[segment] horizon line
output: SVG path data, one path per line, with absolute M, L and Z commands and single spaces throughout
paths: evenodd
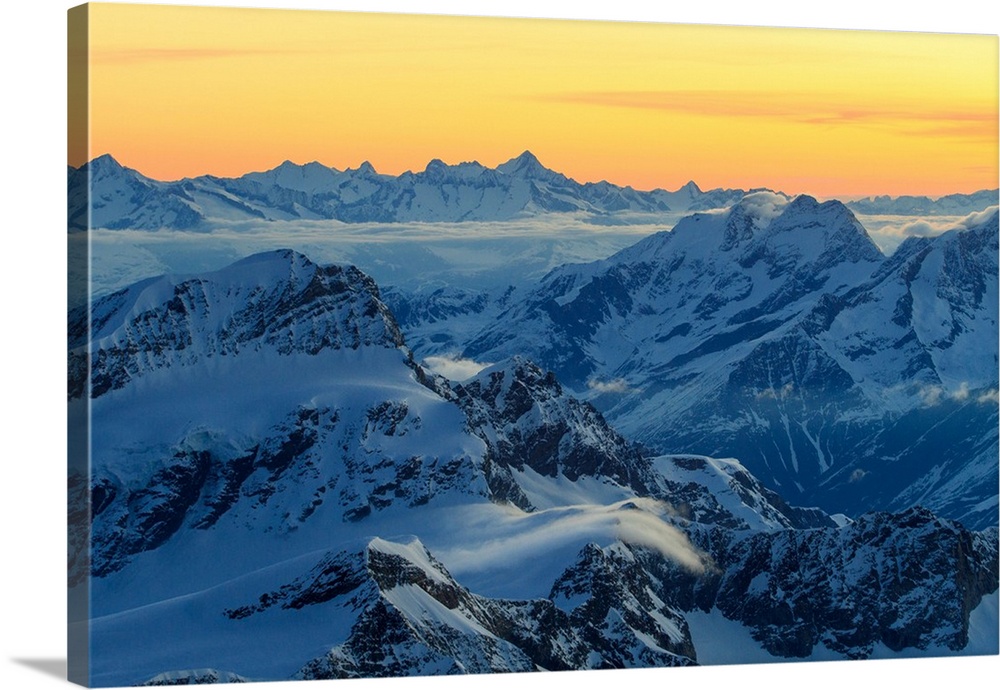
M 720 190 L 727 191 L 735 190 L 750 193 L 757 191 L 768 191 L 792 198 L 805 195 L 821 200 L 857 201 L 878 198 L 899 199 L 907 197 L 925 198 L 935 201 L 945 197 L 958 195 L 969 196 L 983 192 L 1000 192 L 1000 187 L 984 187 L 970 191 L 954 191 L 941 194 L 899 194 L 877 193 L 832 195 L 807 192 L 791 193 L 764 185 L 747 188 L 720 186 L 705 188 L 692 178 L 673 190 L 663 186 L 644 189 L 627 184 L 621 184 L 605 179 L 581 182 L 570 176 L 547 166 L 528 148 L 522 152 L 492 167 L 475 159 L 449 163 L 438 157 L 430 158 L 422 170 L 408 169 L 398 174 L 380 172 L 375 164 L 366 159 L 356 166 L 338 167 L 327 164 L 316 159 L 300 164 L 288 158 L 267 168 L 248 170 L 238 175 L 225 175 L 208 172 L 171 179 L 163 179 L 150 176 L 138 169 L 122 163 L 114 154 L 107 152 L 94 156 L 80 165 L 68 162 L 67 167 L 78 170 L 101 158 L 109 158 L 118 165 L 156 182 L 171 184 L 200 178 L 239 179 L 247 175 L 269 173 L 287 164 L 302 168 L 312 165 L 318 165 L 328 170 L 340 173 L 354 172 L 369 167 L 376 175 L 397 179 L 407 174 L 416 175 L 426 172 L 433 162 L 438 161 L 451 168 L 467 165 L 477 165 L 487 170 L 498 171 L 499 167 L 515 161 L 529 154 L 545 170 L 562 176 L 579 185 L 606 183 L 624 189 L 630 189 L 644 193 L 662 192 L 675 193 L 692 184 L 702 193 Z

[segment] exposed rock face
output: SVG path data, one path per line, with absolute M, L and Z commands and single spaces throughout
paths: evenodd
M 919 503 L 977 529 L 996 524 L 998 346 L 997 215 L 995 211 L 933 239 L 910 238 L 889 259 L 883 256 L 845 205 L 800 197 L 788 203 L 765 194 L 747 196 L 726 213 L 696 214 L 680 221 L 672 231 L 652 235 L 606 260 L 554 269 L 532 292 L 513 302 L 468 342 L 462 356 L 490 362 L 515 354 L 530 358 L 598 407 L 617 430 L 655 453 L 698 453 L 715 457 L 736 457 L 769 487 L 791 500 L 853 515 L 888 507 L 898 511 Z
M 822 646 L 846 658 L 867 658 L 878 645 L 893 649 L 940 647 L 960 651 L 967 643 L 969 613 L 982 596 L 997 589 L 996 534 L 975 534 L 918 509 L 899 515 L 875 514 L 844 528 L 735 532 L 714 526 L 699 533 L 707 548 L 703 569 L 690 570 L 648 548 L 619 542 L 605 548 L 590 544 L 554 583 L 547 600 L 519 601 L 483 598 L 460 586 L 417 541 L 404 545 L 375 541 L 368 545 L 366 568 L 361 553 L 325 561 L 312 574 L 260 599 L 262 603 L 230 614 L 241 617 L 269 605 L 291 606 L 299 602 L 320 603 L 347 596 L 352 610 L 361 611 L 347 641 L 307 665 L 299 675 L 304 678 L 387 676 L 418 674 L 688 665 L 698 661 L 684 612 L 708 609 L 746 626 L 767 651 L 779 658 L 803 658 Z
M 921 508 L 847 518 L 789 504 L 737 460 L 688 455 L 650 457 L 615 431 L 595 408 L 570 396 L 554 375 L 519 357 L 503 361 L 458 386 L 431 376 L 416 365 L 372 282 L 351 268 L 321 268 L 294 254 L 278 251 L 207 276 L 145 281 L 99 304 L 88 346 L 85 328 L 75 331 L 72 351 L 98 353 L 93 376 L 108 385 L 70 400 L 71 416 L 86 405 L 94 417 L 91 476 L 71 474 L 70 583 L 94 593 L 93 641 L 114 652 L 94 654 L 101 683 L 169 685 L 257 680 L 688 665 L 699 662 L 689 614 L 699 610 L 740 623 L 775 658 L 804 658 L 820 648 L 845 658 L 865 658 L 877 650 L 962 650 L 968 641 L 970 611 L 997 588 L 997 528 L 976 532 Z M 515 579 L 542 562 L 545 578 L 510 597 L 473 560 L 499 557 L 488 565 Z M 168 309 L 181 285 L 199 286 L 204 299 Z M 436 541 L 434 555 L 418 538 L 371 536 L 423 531 Z M 174 639 L 181 620 L 194 638 Z M 237 313 L 253 323 L 231 323 Z
M 496 633 L 512 623 L 505 618 L 504 603 L 480 599 L 460 586 L 436 560 L 416 541 L 400 546 L 375 540 L 366 549 L 367 571 L 372 587 L 364 591 L 368 601 L 358 602 L 363 608 L 346 642 L 308 665 L 300 672 L 303 678 L 386 677 L 426 673 L 476 673 L 533 670 L 532 662 L 520 649 Z
M 621 572 L 620 565 L 635 565 L 633 556 L 624 546 L 606 551 L 588 546 L 578 563 L 556 583 L 551 600 L 512 601 L 480 597 L 463 588 L 415 541 L 403 546 L 376 540 L 367 546 L 367 572 L 375 588 L 360 586 L 352 600 L 353 609 L 362 609 L 347 641 L 306 665 L 298 675 L 307 679 L 494 672 L 675 665 L 693 664 L 693 650 L 684 621 L 657 598 L 642 568 Z M 570 601 L 579 602 L 572 610 L 566 610 Z
M 662 487 L 656 495 L 668 503 L 677 517 L 685 521 L 701 524 L 710 524 L 735 530 L 756 529 L 806 529 L 820 527 L 836 527 L 835 521 L 820 509 L 791 506 L 780 496 L 766 487 L 736 460 L 685 455 L 681 456 L 663 456 L 652 460 Z
M 592 543 L 581 552 L 578 562 L 567 570 L 554 584 L 550 597 L 561 608 L 570 612 L 570 619 L 582 628 L 589 647 L 600 652 L 602 659 L 598 667 L 613 668 L 686 665 L 696 662 L 696 652 L 683 615 L 660 598 L 667 593 L 651 577 L 628 547 L 621 543 L 602 549 Z
M 470 431 L 487 442 L 489 480 L 503 498 L 523 508 L 531 507 L 529 499 L 518 492 L 514 473 L 529 469 L 542 476 L 552 478 L 563 477 L 574 482 L 583 477 L 609 479 L 640 494 L 653 493 L 657 480 L 648 462 L 637 449 L 611 428 L 595 408 L 566 394 L 552 373 L 543 371 L 532 362 L 517 357 L 484 370 L 472 380 L 454 387 L 454 398 L 468 417 Z M 511 487 L 506 493 L 501 487 Z
M 654 491 L 658 480 L 637 450 L 612 430 L 594 408 L 567 395 L 552 375 L 521 359 L 498 365 L 478 379 L 452 390 L 443 379 L 434 379 L 414 363 L 373 281 L 353 267 L 319 267 L 297 253 L 281 251 L 252 256 L 216 273 L 177 279 L 166 276 L 140 283 L 94 305 L 89 343 L 84 313 L 75 313 L 70 357 L 84 377 L 89 352 L 93 414 L 98 428 L 92 477 L 92 550 L 77 545 L 76 579 L 82 576 L 86 558 L 95 577 L 122 569 L 137 554 L 156 549 L 184 530 L 208 531 L 221 522 L 286 534 L 315 519 L 360 521 L 393 505 L 421 506 L 438 497 L 464 493 L 533 509 L 518 474 L 529 469 L 545 477 L 574 481 L 586 477 L 641 494 Z M 122 415 L 157 422 L 123 429 Z M 198 410 L 198 424 L 192 429 L 187 407 Z M 82 396 L 87 378 L 70 384 Z M 197 300 L 180 300 L 177 292 L 200 295 Z M 234 399 L 246 401 L 234 412 Z M 134 462 L 137 447 L 144 461 Z
M 780 657 L 807 657 L 820 645 L 847 658 L 867 658 L 879 644 L 891 650 L 941 648 L 959 651 L 967 644 L 969 614 L 983 596 L 997 590 L 997 546 L 995 529 L 978 534 L 917 507 L 899 514 L 873 513 L 843 527 L 802 530 L 731 532 L 716 528 L 691 530 L 690 537 L 710 555 L 716 568 L 712 576 L 699 578 L 657 557 L 642 559 L 668 591 L 676 592 L 676 605 L 682 610 L 718 610 L 727 618 L 744 623 L 767 652 Z
M 90 333 L 83 308 L 70 312 L 70 399 L 84 394 L 88 336 L 89 341 L 91 396 L 96 398 L 108 391 L 121 388 L 134 378 L 159 369 L 192 365 L 207 358 L 234 356 L 242 352 L 258 352 L 267 349 L 282 355 L 301 354 L 313 355 L 325 350 L 354 349 L 371 346 L 393 348 L 403 345 L 402 336 L 391 314 L 381 301 L 375 282 L 353 266 L 318 266 L 300 254 L 285 250 L 252 256 L 216 273 L 182 278 L 167 276 L 145 281 L 95 302 L 90 313 Z

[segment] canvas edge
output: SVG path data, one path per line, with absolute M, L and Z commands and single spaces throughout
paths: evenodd
M 76 558 L 89 558 L 90 526 L 89 478 L 90 472 L 90 423 L 89 392 L 85 390 L 78 413 L 67 417 L 67 681 L 85 686 L 90 685 L 90 589 L 89 576 L 74 586 L 70 567 Z M 89 149 L 89 6 L 85 4 L 67 10 L 67 146 L 68 160 L 86 160 Z M 72 219 L 82 213 L 89 228 L 89 185 L 85 185 L 85 194 L 80 198 L 67 200 L 67 304 L 83 304 L 86 311 L 85 321 L 89 330 L 90 252 L 89 239 L 83 241 L 69 231 Z M 84 490 L 73 491 L 71 485 L 75 475 L 84 479 Z M 67 359 L 67 381 L 71 378 L 70 363 Z M 89 355 L 84 359 L 89 368 Z M 84 385 L 89 386 L 89 374 Z M 67 322 L 67 340 L 70 335 Z

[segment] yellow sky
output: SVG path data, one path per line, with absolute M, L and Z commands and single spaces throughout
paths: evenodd
M 925 34 L 429 16 L 142 5 L 90 5 L 90 157 L 109 152 L 123 163 L 159 180 L 206 174 L 233 176 L 274 166 L 287 159 L 300 163 L 316 160 L 342 170 L 367 160 L 384 173 L 422 170 L 433 157 L 451 164 L 473 159 L 492 167 L 530 148 L 547 166 L 582 181 L 608 180 L 642 189 L 675 188 L 692 178 L 703 188 L 760 186 L 821 196 L 868 194 L 945 194 L 998 186 L 998 37 Z

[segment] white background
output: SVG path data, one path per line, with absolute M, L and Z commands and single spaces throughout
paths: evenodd
M 65 668 L 65 245 L 65 52 L 66 10 L 77 3 L 55 0 L 16 0 L 5 4 L 0 36 L 4 58 L 0 111 L 1 190 L 0 311 L 0 402 L 0 511 L 0 578 L 0 688 L 14 690 L 63 687 Z M 635 0 L 590 1 L 522 0 L 462 2 L 439 0 L 386 1 L 246 0 L 206 1 L 190 4 L 495 15 L 865 29 L 999 33 L 1000 13 L 989 0 L 938 0 L 932 3 L 838 0 L 821 10 L 812 2 L 692 0 L 681 5 Z M 366 689 L 505 688 L 512 683 L 529 690 L 611 684 L 642 688 L 695 685 L 713 688 L 731 684 L 740 688 L 809 686 L 818 688 L 871 687 L 945 688 L 975 684 L 993 688 L 1000 677 L 1000 656 L 964 659 L 795 664 L 738 667 L 547 674 L 462 678 L 347 682 L 346 687 Z M 280 690 L 345 687 L 344 682 L 327 681 L 305 685 L 288 682 L 260 686 Z

